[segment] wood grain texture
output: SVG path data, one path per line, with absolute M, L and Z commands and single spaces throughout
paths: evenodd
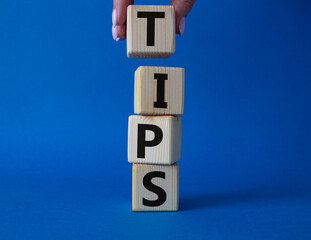
M 134 106 L 134 110 L 135 114 L 148 115 L 182 115 L 184 111 L 184 92 L 185 76 L 185 72 L 184 68 L 168 67 L 149 67 L 141 66 L 136 70 L 135 75 L 135 85 Z M 163 74 L 167 74 L 168 78 L 164 82 L 164 99 L 167 104 L 167 108 L 158 108 L 154 107 L 154 104 L 157 100 L 157 81 L 153 75 L 158 73 Z
M 128 161 L 132 163 L 162 164 L 172 164 L 177 161 L 181 159 L 181 143 L 182 125 L 181 118 L 176 116 L 143 116 L 133 115 L 129 117 L 128 138 Z M 163 138 L 161 142 L 157 145 L 152 147 L 145 147 L 145 158 L 138 158 L 137 150 L 138 146 L 138 124 L 149 124 L 158 126 L 162 130 L 163 134 Z M 152 131 L 146 131 L 146 135 L 145 137 L 148 142 L 154 139 L 155 135 Z
M 176 33 L 175 26 L 175 11 L 173 6 L 132 5 L 127 7 L 127 54 L 129 58 L 166 58 L 172 55 L 175 51 L 175 37 Z M 164 12 L 165 16 L 164 18 L 156 18 L 154 28 L 154 46 L 147 46 L 147 18 L 138 18 L 137 15 L 138 11 L 153 12 Z
M 178 211 L 179 203 L 179 167 L 177 163 L 171 165 L 161 165 L 133 164 L 132 183 L 132 207 L 133 211 Z M 152 183 L 162 188 L 166 193 L 166 201 L 162 205 L 154 207 L 146 206 L 143 205 L 143 198 L 144 198 L 150 201 L 155 201 L 158 197 L 158 195 L 151 191 L 145 188 L 143 184 L 143 179 L 146 174 L 153 171 L 158 171 L 165 172 L 165 179 L 160 178 L 156 177 L 152 179 Z

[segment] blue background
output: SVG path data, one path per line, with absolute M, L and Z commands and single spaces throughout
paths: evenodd
M 81 1 L 55 0 L 1 0 L 0 5 L 0 240 L 19 239 L 174 239 L 178 237 L 186 239 L 311 239 L 311 3 L 307 0 L 234 0 L 198 0 L 186 22 L 185 35 L 176 39 L 176 52 L 170 59 L 127 59 L 126 54 L 126 41 L 115 43 L 111 35 L 111 21 L 112 1 L 98 0 Z M 185 111 L 183 117 L 183 145 L 180 166 L 180 211 L 175 213 L 132 213 L 131 208 L 131 165 L 127 161 L 127 117 L 133 113 L 134 71 L 141 65 L 182 67 L 186 68 Z M 168 4 L 168 1 L 147 1 L 135 1 L 140 4 Z

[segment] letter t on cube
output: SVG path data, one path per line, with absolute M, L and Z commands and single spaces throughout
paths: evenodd
M 129 58 L 165 58 L 171 56 L 175 51 L 175 11 L 173 6 L 130 5 L 127 9 L 127 54 Z

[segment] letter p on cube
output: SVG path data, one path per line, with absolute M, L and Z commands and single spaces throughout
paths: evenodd
M 176 116 L 145 116 L 133 115 L 129 117 L 128 136 L 128 161 L 132 163 L 159 164 L 170 165 L 181 159 L 181 133 L 182 131 L 181 118 Z

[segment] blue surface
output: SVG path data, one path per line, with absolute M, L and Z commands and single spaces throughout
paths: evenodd
M 111 19 L 112 1 L 96 0 L 85 1 L 53 0 L 0 0 L 0 239 L 60 240 L 67 239 L 178 239 L 311 239 L 311 22 L 311 2 L 306 0 L 290 1 L 209 0 L 197 2 L 186 23 L 186 29 L 183 38 L 177 37 L 176 53 L 170 59 L 126 59 L 126 42 L 115 43 L 111 36 Z M 175 213 L 132 213 L 131 208 L 131 165 L 127 161 L 127 119 L 133 112 L 134 72 L 139 65 L 184 67 L 186 71 L 185 110 L 183 117 L 183 145 L 180 166 L 180 211 Z M 140 4 L 153 4 L 147 1 L 135 1 Z M 153 1 L 159 5 L 169 1 Z

